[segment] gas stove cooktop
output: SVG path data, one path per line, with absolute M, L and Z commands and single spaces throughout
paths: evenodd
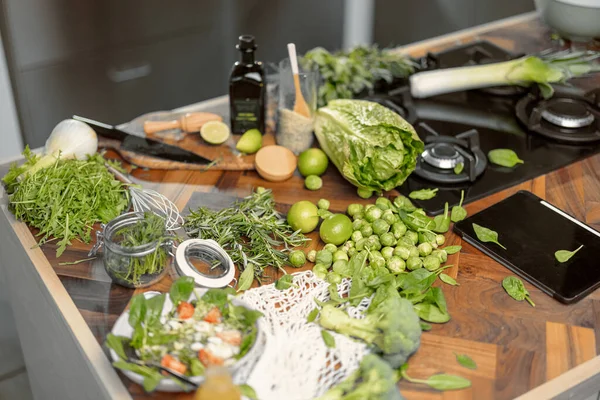
M 461 190 L 465 192 L 465 204 L 570 164 L 600 151 L 600 88 L 587 92 L 571 87 L 555 86 L 555 95 L 546 101 L 535 87 L 531 90 L 515 86 L 452 93 L 425 99 L 412 99 L 408 87 L 401 87 L 386 94 L 367 97 L 397 112 L 413 125 L 425 144 L 425 149 L 417 161 L 417 168 L 399 189 L 404 195 L 423 188 L 440 188 L 436 196 L 428 201 L 412 200 L 416 205 L 432 215 L 441 214 L 447 201 L 451 206 L 460 202 Z M 478 42 L 427 56 L 420 60 L 421 68 L 427 70 L 510 60 L 521 55 L 516 55 L 488 42 Z M 524 162 L 512 168 L 502 167 L 489 162 L 486 155 L 491 149 L 504 148 L 513 149 Z

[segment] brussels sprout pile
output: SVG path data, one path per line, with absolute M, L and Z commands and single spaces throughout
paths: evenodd
M 338 247 L 328 243 L 320 252 L 311 251 L 308 256 L 308 260 L 315 263 L 313 270 L 315 274 L 331 283 L 340 283 L 344 274 L 338 273 L 348 268 L 348 260 L 356 254 L 367 250 L 369 265 L 375 268 L 386 267 L 393 275 L 424 268 L 429 271 L 438 271 L 447 260 L 448 253 L 440 247 L 445 243 L 445 236 L 432 230 L 436 228 L 434 221 L 428 218 L 422 210 L 418 209 L 406 197 L 400 196 L 391 201 L 385 197 L 379 197 L 375 203 L 364 206 L 360 204 L 350 204 L 347 209 L 347 213 L 353 220 L 353 232 L 350 239 Z M 323 199 L 319 202 L 328 201 Z

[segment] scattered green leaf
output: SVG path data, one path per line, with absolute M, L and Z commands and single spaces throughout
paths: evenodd
M 435 232 L 440 233 L 446 233 L 449 229 L 451 218 L 448 212 L 448 208 L 449 208 L 447 201 L 445 204 L 444 210 L 444 214 L 434 217 L 434 221 L 436 225 L 432 230 Z
M 509 149 L 495 149 L 488 152 L 488 157 L 489 161 L 495 164 L 506 167 L 511 168 L 520 163 L 524 163 L 513 150 Z
M 470 369 L 474 370 L 477 369 L 477 365 L 475 361 L 469 356 L 465 354 L 459 354 L 455 353 L 456 359 L 459 364 L 464 367 Z
M 449 285 L 457 286 L 459 285 L 455 279 L 448 275 L 444 273 L 441 273 L 439 276 L 440 280 L 445 283 Z
M 276 289 L 280 290 L 284 290 L 288 289 L 292 287 L 297 287 L 297 285 L 294 285 L 293 280 L 293 276 L 289 274 L 286 274 L 276 281 L 275 286 Z
M 457 175 L 461 174 L 464 168 L 464 163 L 461 162 L 456 165 L 453 170 L 456 175 Z
M 499 243 L 498 238 L 498 233 L 488 228 L 481 226 L 477 224 L 473 223 L 472 225 L 475 233 L 478 239 L 482 242 L 489 242 L 494 243 L 506 250 L 506 247 Z
M 555 252 L 555 256 L 556 260 L 560 263 L 564 263 L 571 259 L 583 246 L 582 244 L 580 247 L 573 251 L 563 250 L 559 250 Z
M 513 276 L 509 276 L 504 278 L 502 282 L 503 287 L 510 296 L 514 299 L 518 301 L 527 300 L 534 308 L 535 306 L 534 302 L 530 298 L 529 293 L 524 286 L 523 282 L 519 279 Z
M 243 291 L 248 289 L 251 287 L 254 277 L 254 268 L 253 264 L 249 263 L 241 274 L 238 283 L 238 287 L 237 291 Z
M 461 197 L 460 201 L 458 205 L 452 207 L 451 217 L 451 221 L 455 223 L 464 220 L 467 216 L 467 212 L 462 206 L 464 199 L 464 190 L 461 190 Z
M 412 191 L 409 195 L 410 199 L 423 200 L 427 200 L 431 199 L 435 197 L 437 192 L 440 189 L 436 188 L 433 188 L 435 189 L 423 189 L 415 191 Z
M 462 249 L 462 246 L 458 245 L 454 245 L 452 246 L 448 246 L 443 248 L 443 250 L 445 250 L 448 255 L 454 254 L 458 252 Z
M 238 386 L 242 395 L 246 397 L 251 400 L 258 400 L 258 397 L 254 389 L 250 386 L 246 384 L 243 384 Z
M 307 323 L 309 323 L 314 322 L 319 313 L 319 309 L 320 308 L 316 307 L 308 314 L 307 319 Z
M 321 333 L 322 337 L 325 344 L 328 348 L 334 348 L 336 347 L 335 338 L 327 331 L 323 329 L 322 328 Z

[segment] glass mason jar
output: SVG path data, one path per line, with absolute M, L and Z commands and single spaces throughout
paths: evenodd
M 173 240 L 165 240 L 166 234 L 166 228 L 161 239 L 137 246 L 131 247 L 121 245 L 123 238 L 123 229 L 136 225 L 144 219 L 144 213 L 131 212 L 120 215 L 104 226 L 102 232 L 97 232 L 97 247 L 104 245 L 103 262 L 106 271 L 113 281 L 118 284 L 130 288 L 138 288 L 150 286 L 163 278 L 166 274 L 171 261 L 171 251 L 173 244 Z

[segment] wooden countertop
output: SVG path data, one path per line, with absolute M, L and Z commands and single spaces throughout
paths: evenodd
M 510 399 L 518 396 L 533 399 L 567 396 L 577 390 L 580 395 L 600 386 L 600 289 L 574 305 L 563 305 L 526 283 L 536 305 L 535 309 L 506 296 L 500 283 L 509 271 L 450 232 L 446 235 L 448 244 L 463 244 L 462 252 L 449 257 L 448 263 L 456 265 L 449 272 L 461 285 L 457 287 L 444 286 L 444 290 L 452 320 L 423 334 L 421 347 L 409 362 L 411 376 L 422 377 L 441 372 L 460 374 L 472 380 L 472 388 L 442 393 L 401 381 L 401 390 L 407 399 Z M 101 371 L 99 380 L 110 387 L 111 397 L 123 397 L 123 385 L 134 398 L 166 398 L 189 399 L 191 395 L 145 394 L 141 388 L 119 373 L 120 382 L 99 346 L 136 292 L 111 283 L 99 260 L 73 265 L 58 264 L 86 258 L 90 246 L 77 243 L 68 249 L 60 259 L 55 259 L 55 247 L 51 244 L 32 249 L 35 239 L 25 225 L 15 221 L 4 206 L 4 213 L 21 245 L 47 287 L 58 309 L 94 367 Z M 271 188 L 282 211 L 301 198 L 316 201 L 320 198 L 331 199 L 331 210 L 344 211 L 350 202 L 368 203 L 356 196 L 354 187 L 341 178 L 333 165 L 323 177 L 324 185 L 320 191 L 312 192 L 303 188 L 303 179 L 297 174 L 284 183 L 266 183 L 253 171 L 153 171 L 135 170 L 131 173 L 139 182 L 158 190 L 173 200 L 183 211 L 193 198 L 207 192 L 246 196 L 256 185 Z M 529 190 L 577 218 L 600 230 L 600 154 L 585 160 L 503 191 L 466 206 L 470 215 L 522 189 Z M 503 47 L 519 52 L 538 51 L 550 46 L 550 32 L 532 14 L 400 48 L 416 56 L 446 47 L 479 39 L 489 40 Z M 474 372 L 461 367 L 454 361 L 454 353 L 469 353 L 479 366 Z M 174 276 L 173 271 L 169 276 L 147 290 L 167 290 Z M 312 233 L 312 248 L 320 248 L 318 233 Z M 595 82 L 582 80 L 578 84 L 589 86 Z M 398 194 L 394 191 L 387 194 L 392 197 Z M 13 248 L 20 251 L 18 241 Z M 6 196 L 0 193 L 5 205 Z

